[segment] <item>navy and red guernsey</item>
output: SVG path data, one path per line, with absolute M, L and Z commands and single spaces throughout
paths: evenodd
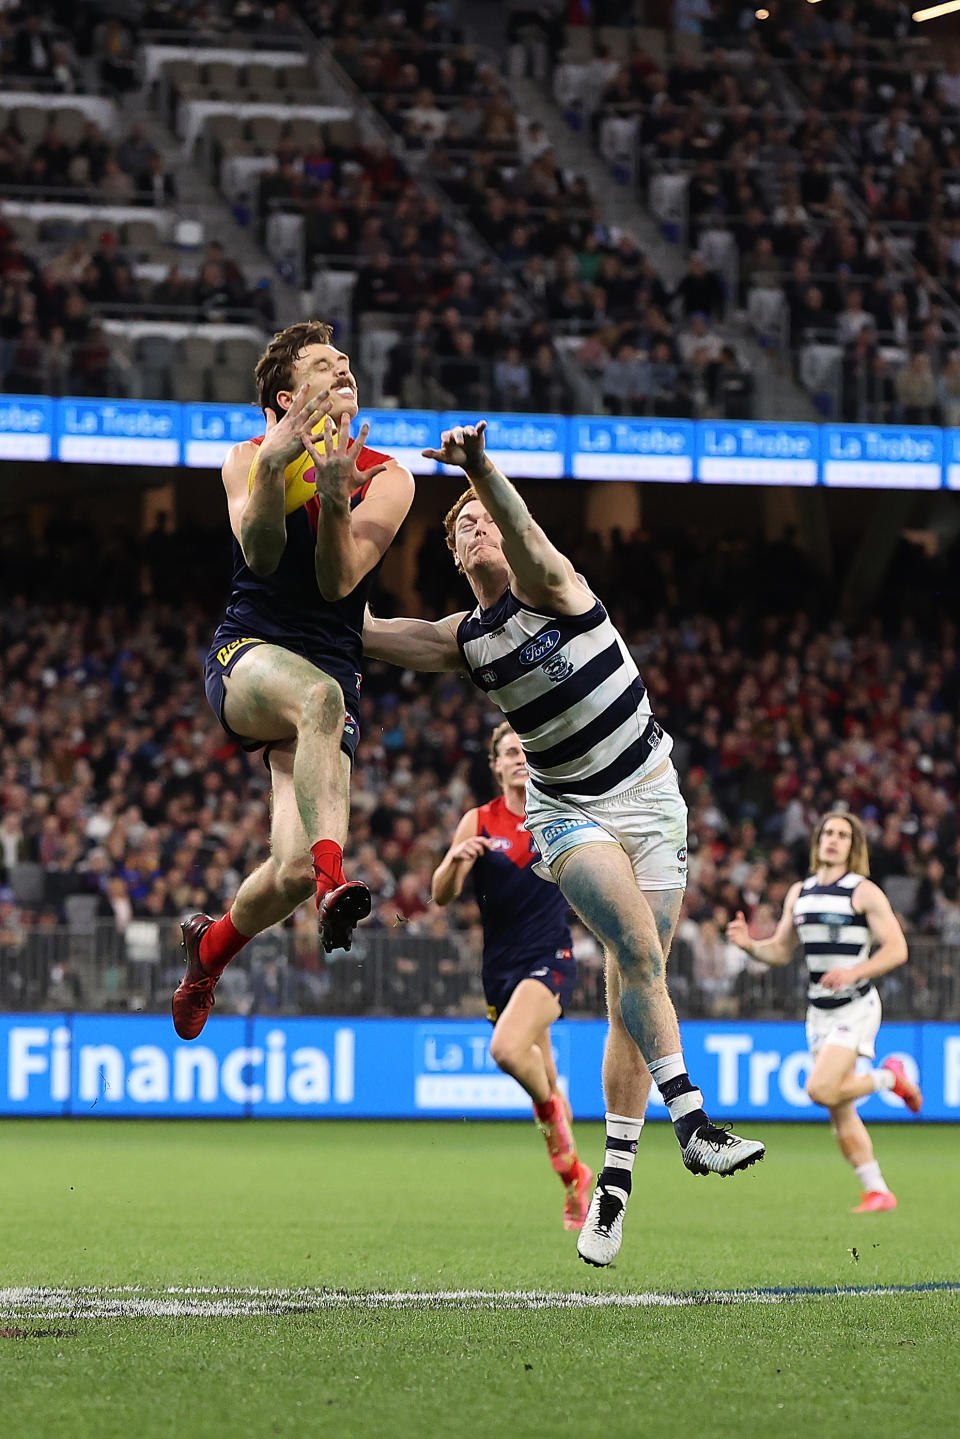
M 501 1013 L 513 989 L 525 977 L 541 978 L 556 993 L 572 991 L 576 970 L 568 921 L 569 905 L 556 885 L 540 878 L 532 868 L 539 856 L 523 818 L 510 811 L 503 795 L 477 808 L 478 834 L 494 841 L 475 862 L 472 873 L 483 929 L 483 984 L 489 1005 Z
M 363 615 L 379 564 L 371 568 L 350 594 L 336 601 L 324 600 L 315 579 L 315 549 L 320 502 L 314 495 L 306 504 L 286 516 L 286 544 L 279 563 L 273 574 L 258 576 L 247 566 L 239 542 L 233 538 L 233 572 L 231 596 L 223 619 L 215 633 L 205 668 L 206 689 L 209 701 L 224 728 L 248 750 L 262 747 L 232 732 L 223 720 L 224 687 L 222 681 L 250 645 L 264 642 L 277 645 L 305 658 L 339 682 L 344 694 L 348 717 L 343 746 L 353 756 L 357 741 L 356 720 L 360 697 Z M 386 455 L 364 446 L 357 459 L 357 467 L 361 472 L 391 459 Z M 363 500 L 369 486 L 369 480 L 352 492 L 351 511 Z M 262 443 L 263 436 L 253 439 L 254 444 Z

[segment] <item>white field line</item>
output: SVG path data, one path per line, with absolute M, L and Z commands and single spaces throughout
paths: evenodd
M 700 1306 L 771 1305 L 808 1300 L 885 1297 L 905 1294 L 960 1293 L 960 1280 L 897 1285 L 767 1288 L 713 1291 L 601 1293 L 510 1290 L 385 1291 L 351 1292 L 325 1288 L 181 1287 L 149 1288 L 145 1286 L 19 1287 L 0 1288 L 0 1319 L 162 1318 L 171 1317 L 222 1318 L 317 1313 L 336 1310 L 494 1310 L 679 1308 Z

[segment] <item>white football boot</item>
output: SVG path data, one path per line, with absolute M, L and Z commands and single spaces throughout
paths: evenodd
M 697 1175 L 716 1173 L 726 1177 L 761 1160 L 765 1153 L 765 1145 L 759 1141 L 744 1139 L 731 1132 L 729 1125 L 718 1125 L 708 1122 L 699 1126 L 682 1150 L 683 1161 L 688 1170 Z
M 626 1197 L 623 1190 L 616 1187 L 607 1188 L 600 1179 L 594 1192 L 578 1241 L 578 1254 L 584 1262 L 596 1267 L 605 1267 L 615 1259 L 621 1246 Z

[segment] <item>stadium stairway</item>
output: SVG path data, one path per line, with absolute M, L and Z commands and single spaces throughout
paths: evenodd
M 495 54 L 519 110 L 528 119 L 540 122 L 563 168 L 589 176 L 590 186 L 610 225 L 631 231 L 669 289 L 675 288 L 685 269 L 686 253 L 663 238 L 657 221 L 637 200 L 632 187 L 618 183 L 606 168 L 586 134 L 569 128 L 548 90 L 548 81 L 510 75 L 503 17 L 499 7 L 490 5 L 487 0 L 463 0 L 459 17 L 469 40 Z M 768 420 L 817 420 L 821 418 L 807 393 L 794 380 L 787 362 L 769 350 L 761 347 L 745 325 L 729 322 L 717 327 L 720 334 L 734 344 L 755 378 L 756 418 Z
M 368 133 L 379 137 L 388 148 L 403 160 L 405 153 L 374 105 L 353 82 L 325 48 L 313 43 L 312 58 L 317 71 L 324 79 L 324 93 L 328 101 L 349 104 Z M 531 296 L 516 284 L 503 262 L 465 216 L 460 215 L 441 186 L 431 183 L 428 178 L 418 173 L 414 177 L 420 190 L 436 201 L 453 233 L 457 235 L 465 254 L 481 256 L 490 262 L 503 281 L 516 290 L 519 306 L 529 319 L 535 318 L 536 308 Z M 599 386 L 567 355 L 557 348 L 556 355 L 580 413 L 593 414 L 604 413 Z
M 237 222 L 225 198 L 205 174 L 201 162 L 193 158 L 185 159 L 182 145 L 152 102 L 149 91 L 145 88 L 127 97 L 124 117 L 129 121 L 137 120 L 143 125 L 147 139 L 161 154 L 170 172 L 176 175 L 178 191 L 175 207 L 180 219 L 196 221 L 203 229 L 203 239 L 197 250 L 213 240 L 221 241 L 232 260 L 252 278 L 259 274 L 269 277 L 276 313 L 277 329 L 303 318 L 303 299 L 299 291 L 283 279 L 265 250 L 259 245 L 253 232 Z

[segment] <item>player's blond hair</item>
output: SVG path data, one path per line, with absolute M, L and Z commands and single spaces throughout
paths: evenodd
M 460 567 L 460 563 L 456 548 L 455 531 L 457 519 L 462 510 L 469 502 L 480 499 L 472 485 L 466 490 L 462 493 L 444 517 L 444 528 L 447 547 L 454 555 L 458 570 Z
M 866 878 L 870 873 L 870 868 L 867 838 L 861 820 L 848 811 L 835 809 L 824 814 L 819 820 L 811 838 L 809 860 L 811 874 L 819 868 L 819 845 L 824 828 L 830 819 L 840 819 L 848 823 L 851 829 L 851 845 L 847 865 L 848 872 L 859 874 Z
M 295 323 L 275 334 L 258 361 L 254 373 L 260 409 L 272 408 L 275 413 L 279 411 L 278 396 L 280 391 L 291 389 L 293 384 L 293 365 L 307 346 L 332 343 L 333 330 L 330 324 L 316 319 Z
M 492 732 L 489 744 L 489 760 L 491 771 L 499 783 L 499 778 L 496 776 L 494 766 L 499 757 L 499 745 L 507 734 L 514 733 L 514 726 L 508 721 L 502 721 Z

